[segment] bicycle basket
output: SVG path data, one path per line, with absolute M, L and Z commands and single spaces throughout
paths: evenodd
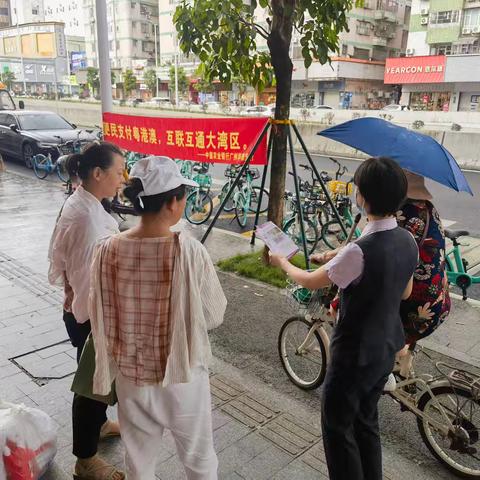
M 334 194 L 339 195 L 349 195 L 351 194 L 353 190 L 352 184 L 350 181 L 349 183 L 342 181 L 338 180 L 334 180 L 328 183 L 329 190 Z
M 310 290 L 301 286 L 291 279 L 287 277 L 287 284 L 286 289 L 287 293 L 286 298 L 287 304 L 294 310 L 305 314 L 309 314 L 315 317 L 321 313 L 324 307 L 323 298 L 326 292 L 322 289 L 318 290 Z
M 208 174 L 199 174 L 195 176 L 194 175 L 193 181 L 197 182 L 201 188 L 210 188 L 212 184 L 212 179 L 210 175 Z
M 242 167 L 235 165 L 231 165 L 227 167 L 224 174 L 226 178 L 235 178 L 239 171 L 239 169 Z

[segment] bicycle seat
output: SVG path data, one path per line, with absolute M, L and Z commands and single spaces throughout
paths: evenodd
M 469 234 L 469 232 L 464 230 L 460 230 L 456 231 L 452 230 L 447 230 L 446 228 L 445 232 L 445 236 L 449 239 L 452 240 L 456 240 L 461 237 L 470 235 Z

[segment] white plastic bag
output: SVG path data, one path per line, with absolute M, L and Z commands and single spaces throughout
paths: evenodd
M 57 428 L 55 422 L 45 413 L 37 409 L 0 401 L 0 480 L 38 480 L 45 472 L 56 453 Z

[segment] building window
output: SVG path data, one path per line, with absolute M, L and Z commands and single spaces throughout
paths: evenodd
M 354 58 L 368 60 L 370 57 L 370 51 L 369 49 L 365 49 L 354 47 L 353 59 Z
M 431 46 L 430 54 L 433 55 L 451 55 L 452 53 L 452 44 L 438 44 L 432 47 Z
M 341 48 L 341 55 L 342 57 L 346 57 L 348 54 L 348 45 L 343 44 Z
M 460 15 L 460 10 L 452 10 L 450 11 L 445 11 L 435 12 L 430 14 L 430 24 L 442 24 L 459 23 Z
M 371 25 L 369 22 L 357 20 L 356 27 L 356 33 L 360 35 L 367 35 L 367 36 L 371 34 Z
M 32 15 L 37 15 L 39 14 L 38 7 L 38 6 L 36 7 L 32 7 Z
M 463 27 L 472 29 L 472 28 L 480 26 L 480 8 L 475 8 L 473 9 L 466 9 L 464 13 L 464 18 Z
M 145 33 L 144 34 L 148 32 L 148 24 L 144 23 L 142 23 L 141 26 L 141 33 Z
M 135 9 L 136 5 L 136 2 L 135 1 L 131 1 L 131 9 Z

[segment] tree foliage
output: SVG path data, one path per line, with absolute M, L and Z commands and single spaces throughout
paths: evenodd
M 87 73 L 86 77 L 87 81 L 87 84 L 92 91 L 92 94 L 96 94 L 95 93 L 100 87 L 100 82 L 98 69 L 94 67 L 88 67 L 87 69 Z
M 154 69 L 150 69 L 145 72 L 144 79 L 144 81 L 148 89 L 151 93 L 155 92 L 155 96 L 158 96 L 157 85 L 157 75 L 155 70 Z
M 188 81 L 184 67 L 179 66 L 177 67 L 178 85 L 178 90 L 180 94 L 184 94 L 188 89 Z M 175 65 L 171 65 L 169 72 L 169 88 L 171 92 L 175 92 Z
M 125 93 L 128 95 L 134 90 L 136 89 L 137 79 L 132 70 L 128 69 L 127 69 L 124 74 L 124 78 L 123 80 Z
M 14 72 L 11 71 L 7 68 L 0 73 L 0 81 L 5 84 L 6 88 L 9 90 L 13 89 L 12 88 L 12 84 L 16 79 Z
M 339 50 L 339 34 L 348 28 L 347 14 L 357 0 L 248 0 L 184 0 L 176 9 L 174 19 L 181 49 L 186 55 L 193 54 L 200 58 L 199 75 L 209 83 L 218 78 L 223 83 L 230 84 L 235 79 L 261 90 L 270 85 L 276 85 L 276 120 L 289 119 L 293 64 L 289 54 L 293 30 L 299 39 L 303 59 L 306 69 L 316 60 L 323 64 L 329 62 L 329 55 Z M 272 129 L 273 145 L 270 190 L 269 219 L 280 225 L 283 217 L 283 195 L 285 187 L 288 130 L 289 126 L 278 124 Z

